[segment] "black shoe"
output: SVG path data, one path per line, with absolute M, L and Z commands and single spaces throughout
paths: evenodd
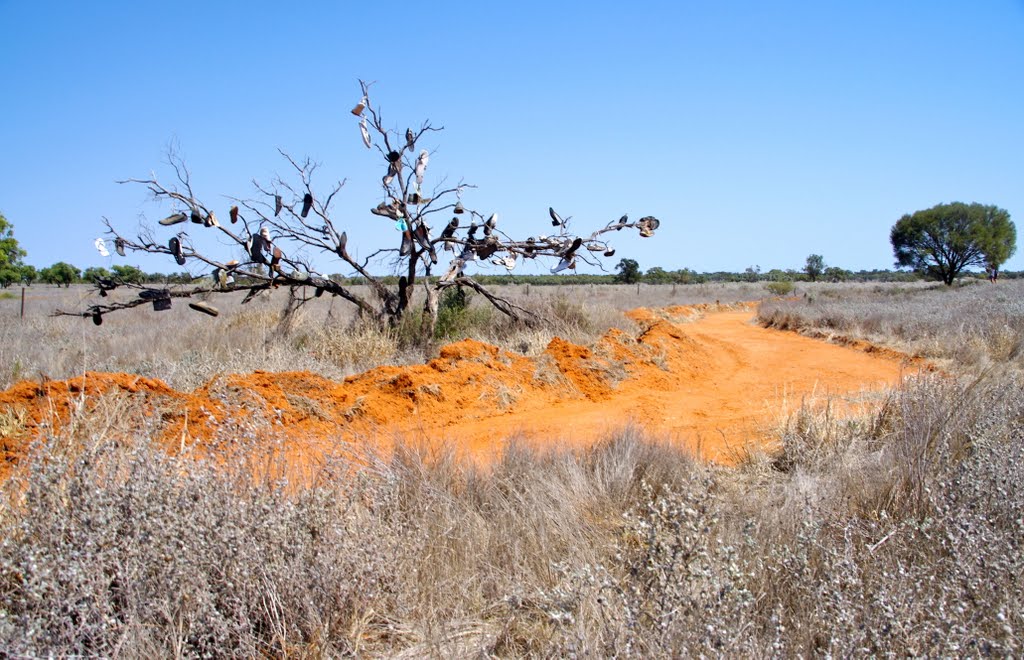
M 488 237 L 483 241 L 478 243 L 474 246 L 474 250 L 478 259 L 483 260 L 487 259 L 497 252 L 499 244 L 496 238 Z
M 582 238 L 577 237 L 566 251 L 560 255 L 565 259 L 571 261 L 575 255 L 575 253 L 582 244 Z
M 536 250 L 535 246 L 536 240 L 534 237 L 530 237 L 526 240 L 527 246 L 524 252 L 524 256 L 527 258 L 535 258 L 536 254 Z
M 428 253 L 432 264 L 436 265 L 438 262 L 436 251 L 434 246 L 430 239 L 427 228 L 424 224 L 421 224 L 418 229 L 416 235 L 417 240 L 420 244 Z
M 263 236 L 259 234 L 253 234 L 249 244 L 249 254 L 252 261 L 257 263 L 266 264 L 267 262 L 263 253 L 265 250 L 265 240 Z
M 168 243 L 168 247 L 175 259 L 178 265 L 185 265 L 186 261 L 181 248 L 180 240 L 176 237 L 172 237 Z
M 170 297 L 170 293 L 168 289 L 143 289 L 139 294 L 139 298 L 145 300 L 156 300 Z

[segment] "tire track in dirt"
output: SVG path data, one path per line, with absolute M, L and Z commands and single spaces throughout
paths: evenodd
M 830 398 L 834 410 L 853 414 L 877 403 L 883 391 L 920 366 L 892 352 L 837 345 L 755 325 L 753 307 L 719 309 L 699 306 L 633 310 L 628 315 L 643 328 L 638 337 L 613 329 L 592 347 L 577 346 L 556 337 L 539 357 L 529 358 L 468 339 L 442 348 L 438 358 L 421 365 L 376 368 L 339 383 L 305 372 L 222 375 L 191 393 L 176 392 L 159 381 L 123 374 L 88 373 L 80 378 L 47 383 L 21 382 L 0 393 L 0 413 L 22 420 L 21 427 L 0 437 L 8 460 L 17 460 L 29 440 L 45 429 L 59 430 L 73 412 L 111 392 L 131 397 L 143 409 L 144 427 L 158 434 L 170 450 L 224 442 L 240 436 L 284 440 L 296 455 L 329 451 L 347 442 L 389 444 L 396 438 L 454 443 L 458 450 L 486 462 L 513 437 L 542 446 L 584 446 L 629 424 L 686 446 L 708 460 L 731 463 L 745 447 L 765 445 L 779 420 L 809 398 Z

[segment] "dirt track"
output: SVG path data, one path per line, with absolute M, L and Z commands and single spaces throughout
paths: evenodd
M 514 435 L 546 444 L 557 441 L 574 446 L 584 445 L 628 423 L 686 445 L 705 458 L 729 464 L 748 443 L 763 444 L 782 418 L 806 401 L 823 403 L 830 397 L 833 407 L 851 413 L 877 402 L 885 389 L 896 384 L 907 370 L 917 370 L 905 356 L 866 345 L 847 347 L 808 338 L 789 332 L 766 329 L 754 324 L 751 310 L 713 312 L 699 317 L 691 307 L 662 310 L 635 309 L 629 316 L 651 329 L 640 338 L 641 345 L 656 348 L 647 360 L 628 365 L 630 377 L 596 396 L 552 401 L 543 394 L 518 399 L 513 408 L 497 416 L 485 415 L 444 428 L 443 433 L 482 454 L 501 447 L 494 440 Z M 428 415 L 421 418 L 421 433 L 434 437 L 439 431 Z
M 380 367 L 337 383 L 306 372 L 266 373 L 222 376 L 191 393 L 175 392 L 159 381 L 122 374 L 87 373 L 84 377 L 60 382 L 21 382 L 0 395 L 0 410 L 21 413 L 27 421 L 21 440 L 34 436 L 40 423 L 59 425 L 82 395 L 125 390 L 139 398 L 169 447 L 186 446 L 256 428 L 257 435 L 286 437 L 305 447 L 349 441 L 385 441 L 396 436 L 454 441 L 468 453 L 486 460 L 512 435 L 535 442 L 583 445 L 629 423 L 689 446 L 708 459 L 729 463 L 749 443 L 763 443 L 778 420 L 808 397 L 832 397 L 834 407 L 851 410 L 877 401 L 879 391 L 896 383 L 911 364 L 900 355 L 866 346 L 846 347 L 754 325 L 752 309 L 717 311 L 692 306 L 657 310 L 637 309 L 628 314 L 645 330 L 636 338 L 614 329 L 590 349 L 555 339 L 539 358 L 529 358 L 469 340 L 444 347 L 436 360 L 409 367 Z M 19 437 L 4 440 L 9 455 L 19 454 Z

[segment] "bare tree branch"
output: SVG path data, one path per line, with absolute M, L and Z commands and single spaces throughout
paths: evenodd
M 159 222 L 175 232 L 164 244 L 155 238 L 154 227 L 142 227 L 136 240 L 119 234 L 110 223 L 106 223 L 119 255 L 129 251 L 165 255 L 181 265 L 197 265 L 210 272 L 212 285 L 169 288 L 168 298 L 212 297 L 225 292 L 247 291 L 247 300 L 259 292 L 284 285 L 294 289 L 288 308 L 293 311 L 313 298 L 297 296 L 299 291 L 314 287 L 318 298 L 326 293 L 343 298 L 365 315 L 394 325 L 410 307 L 420 283 L 426 296 L 424 332 L 433 332 L 439 293 L 452 286 L 464 286 L 484 296 L 490 304 L 509 317 L 532 325 L 542 321 L 536 314 L 494 293 L 463 271 L 471 265 L 493 264 L 511 271 L 523 260 L 551 260 L 553 272 L 575 269 L 578 261 L 604 270 L 601 259 L 615 255 L 609 240 L 614 232 L 638 229 L 643 237 L 652 235 L 660 223 L 650 216 L 631 223 L 625 216 L 585 235 L 570 231 L 571 216 L 564 218 L 551 209 L 550 218 L 541 221 L 547 232 L 526 238 L 512 236 L 496 215 L 466 207 L 463 196 L 477 187 L 461 180 L 454 187 L 435 177 L 428 194 L 427 179 L 431 175 L 430 160 L 438 154 L 436 147 L 424 146 L 425 141 L 444 129 L 426 120 L 415 128 L 389 129 L 381 109 L 371 101 L 373 82 L 359 81 L 362 98 L 351 113 L 357 117 L 365 145 L 380 159 L 382 200 L 367 211 L 400 229 L 397 239 L 358 262 L 351 256 L 344 224 L 332 216 L 332 205 L 346 186 L 346 178 L 336 182 L 324 193 L 318 193 L 314 180 L 320 165 L 308 158 L 297 159 L 284 150 L 277 150 L 288 165 L 288 176 L 276 176 L 267 184 L 253 180 L 254 198 L 226 196 L 234 204 L 228 216 L 220 218 L 194 194 L 191 173 L 175 149 L 169 149 L 167 159 L 176 181 L 166 186 L 153 176 L 119 181 L 144 187 L 158 204 L 170 207 L 171 214 Z M 102 315 L 152 302 L 163 290 L 127 286 L 115 280 L 98 282 L 100 296 L 121 298 L 92 305 L 82 312 L 57 312 L 102 321 Z M 311 259 L 317 255 L 339 259 L 374 293 L 366 298 L 320 274 Z M 188 232 L 196 224 L 219 231 L 245 258 L 238 260 L 202 253 Z M 385 284 L 383 276 L 371 272 L 370 263 L 384 263 L 398 279 L 398 286 Z M 435 235 L 427 220 L 443 212 L 453 216 Z M 134 290 L 136 297 L 125 299 L 116 289 Z M 439 260 L 445 252 L 452 256 L 447 266 Z M 435 267 L 444 276 L 432 278 Z

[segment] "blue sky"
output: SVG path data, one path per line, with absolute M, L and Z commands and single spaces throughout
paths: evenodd
M 1007 0 L 900 2 L 436 2 L 430 3 L 96 2 L 0 0 L 0 86 L 4 96 L 0 133 L 0 208 L 37 267 L 64 260 L 81 267 L 131 263 L 153 272 L 178 270 L 170 259 L 101 257 L 92 246 L 104 215 L 126 234 L 167 214 L 140 189 L 114 181 L 151 174 L 170 181 L 165 152 L 174 143 L 189 165 L 199 197 L 226 215 L 229 196 L 254 197 L 251 181 L 288 173 L 277 148 L 321 162 L 319 188 L 347 179 L 333 214 L 360 255 L 397 242 L 397 232 L 367 210 L 381 201 L 382 164 L 362 146 L 351 107 L 358 98 L 358 79 L 371 80 L 389 125 L 400 131 L 428 119 L 446 130 L 432 139 L 428 186 L 444 176 L 478 185 L 465 201 L 482 212 L 499 211 L 505 231 L 521 236 L 549 231 L 548 205 L 587 228 L 616 219 L 654 214 L 663 224 L 656 237 L 618 236 L 616 257 L 634 257 L 642 266 L 705 271 L 802 267 L 808 254 L 822 254 L 827 264 L 857 270 L 893 266 L 888 232 L 900 215 L 947 201 L 994 203 L 1024 221 L 1024 2 Z M 1024 271 L 1024 255 L 1017 253 L 1003 268 Z M 207 251 L 229 251 L 207 233 Z

